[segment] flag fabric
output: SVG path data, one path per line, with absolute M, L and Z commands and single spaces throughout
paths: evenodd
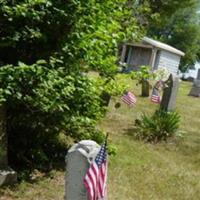
M 154 87 L 152 93 L 151 97 L 151 101 L 155 103 L 160 103 L 161 102 L 161 98 L 160 98 L 158 90 L 155 88 Z
M 121 98 L 123 102 L 129 105 L 130 106 L 131 106 L 135 105 L 137 101 L 136 97 L 133 93 L 129 92 L 126 92 Z
M 157 81 L 154 87 L 154 88 L 158 90 L 163 89 L 164 85 L 164 82 L 162 80 L 158 80 L 160 81 Z
M 106 193 L 107 172 L 107 154 L 106 145 L 107 147 L 106 141 L 101 147 L 95 159 L 91 164 L 85 176 L 83 181 L 88 193 L 88 200 L 99 200 L 105 197 Z

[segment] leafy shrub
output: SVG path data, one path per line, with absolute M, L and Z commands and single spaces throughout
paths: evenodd
M 63 158 L 68 146 L 60 145 L 58 138 L 59 132 L 64 132 L 66 136 L 71 136 L 76 141 L 84 139 L 93 139 L 98 142 L 102 142 L 104 137 L 103 133 L 96 128 L 96 122 L 105 114 L 105 109 L 101 105 L 101 100 L 99 93 L 101 92 L 93 81 L 88 79 L 88 77 L 80 74 L 73 75 L 66 75 L 62 68 L 54 69 L 47 69 L 45 63 L 39 62 L 32 65 L 27 65 L 19 62 L 19 66 L 14 67 L 9 65 L 0 68 L 0 104 L 6 102 L 8 122 L 7 125 L 9 148 L 9 154 L 10 162 L 15 166 L 23 166 L 32 167 L 50 162 L 53 158 L 57 159 L 56 154 L 61 151 Z
M 66 147 L 61 145 L 58 137 L 61 132 L 77 141 L 83 139 L 93 139 L 100 143 L 104 136 L 101 131 L 97 130 L 96 125 L 99 119 L 104 116 L 105 110 L 101 96 L 103 91 L 110 93 L 113 88 L 112 81 L 108 85 L 106 81 L 115 76 L 118 68 L 117 63 L 118 59 L 117 54 L 120 43 L 129 39 L 137 39 L 142 36 L 142 29 L 138 27 L 137 21 L 133 14 L 133 6 L 128 4 L 126 0 L 109 0 L 105 1 L 81 0 L 60 1 L 54 0 L 26 0 L 14 1 L 0 0 L 0 104 L 6 104 L 8 121 L 7 126 L 8 135 L 9 157 L 14 166 L 27 166 L 28 168 L 47 163 L 53 159 L 57 153 L 66 151 Z M 85 73 L 91 70 L 97 70 L 101 75 L 102 82 L 96 81 L 89 78 Z
M 177 112 L 167 112 L 163 110 L 159 109 L 151 116 L 148 116 L 145 114 L 142 115 L 141 119 L 137 119 L 135 122 L 136 132 L 135 136 L 139 139 L 141 139 L 148 142 L 156 142 L 164 140 L 166 141 L 169 137 L 173 136 L 178 129 L 179 128 L 180 116 Z

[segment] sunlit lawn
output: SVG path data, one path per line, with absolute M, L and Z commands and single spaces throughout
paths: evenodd
M 181 86 L 179 90 L 177 102 L 177 110 L 181 115 L 181 121 L 180 132 L 182 136 L 172 140 L 167 143 L 161 143 L 156 145 L 144 143 L 140 141 L 136 141 L 131 134 L 133 134 L 134 119 L 140 116 L 141 112 L 152 113 L 158 106 L 150 102 L 148 98 L 139 97 L 140 91 L 140 86 L 136 86 L 134 82 L 125 77 L 119 79 L 130 85 L 130 89 L 138 96 L 138 100 L 137 104 L 134 108 L 130 108 L 126 105 L 122 103 L 120 108 L 116 109 L 114 105 L 120 99 L 113 99 L 109 106 L 109 110 L 107 115 L 104 120 L 100 123 L 100 127 L 110 133 L 110 140 L 117 148 L 117 156 L 110 157 L 109 174 L 109 199 L 112 200 L 173 200 L 200 200 L 200 99 L 187 96 L 191 87 L 191 83 L 181 82 Z M 15 199 L 30 200 L 59 200 L 63 199 L 64 193 L 64 171 L 58 171 L 54 170 L 48 177 L 40 175 L 33 183 L 24 182 L 13 187 L 0 190 L 0 200 L 11 200 Z

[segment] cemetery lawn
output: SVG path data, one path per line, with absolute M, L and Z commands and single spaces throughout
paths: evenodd
M 177 101 L 177 110 L 181 115 L 180 136 L 172 139 L 166 143 L 164 142 L 157 144 L 150 144 L 135 140 L 132 135 L 134 126 L 134 120 L 143 113 L 152 113 L 159 107 L 151 102 L 148 98 L 139 97 L 140 91 L 140 85 L 136 86 L 135 82 L 126 78 L 126 74 L 119 77 L 119 81 L 123 82 L 130 85 L 130 89 L 138 96 L 138 100 L 137 104 L 134 108 L 130 108 L 122 103 L 120 108 L 116 109 L 113 105 L 121 100 L 112 98 L 107 115 L 101 122 L 99 126 L 106 131 L 110 133 L 110 140 L 117 148 L 117 155 L 110 157 L 109 172 L 109 199 L 113 200 L 199 200 L 200 198 L 200 99 L 187 96 L 193 83 L 181 82 L 181 86 L 179 90 Z M 31 182 L 23 182 L 13 187 L 7 187 L 0 190 L 0 200 L 12 200 L 16 199 L 27 200 L 63 200 L 64 192 L 64 170 L 54 170 L 49 175 L 37 173 L 35 179 Z

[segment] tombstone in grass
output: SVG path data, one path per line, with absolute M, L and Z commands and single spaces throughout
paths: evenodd
M 86 189 L 83 183 L 83 180 L 89 168 L 90 164 L 95 158 L 100 149 L 100 147 L 96 142 L 89 140 L 84 140 L 74 145 L 70 148 L 66 157 L 66 170 L 65 191 L 65 200 L 87 200 L 88 198 Z
M 141 96 L 144 97 L 149 97 L 150 85 L 148 81 L 148 80 L 143 79 L 141 82 L 142 86 L 142 92 Z
M 163 92 L 163 96 L 161 101 L 160 108 L 167 111 L 171 111 L 175 110 L 176 104 L 176 99 L 178 91 L 179 85 L 179 77 L 171 74 L 170 75 L 168 79 L 165 83 L 166 87 L 164 87 Z
M 101 95 L 102 102 L 102 106 L 106 106 L 106 108 L 109 104 L 111 97 L 111 96 L 108 92 L 104 91 L 103 91 Z
M 200 69 L 198 69 L 198 71 L 197 78 L 194 80 L 192 88 L 189 94 L 189 96 L 191 96 L 200 97 Z
M 17 180 L 17 174 L 12 169 L 8 167 L 7 149 L 7 143 L 6 126 L 6 110 L 4 106 L 0 106 L 0 186 L 5 185 L 11 184 L 16 182 Z

